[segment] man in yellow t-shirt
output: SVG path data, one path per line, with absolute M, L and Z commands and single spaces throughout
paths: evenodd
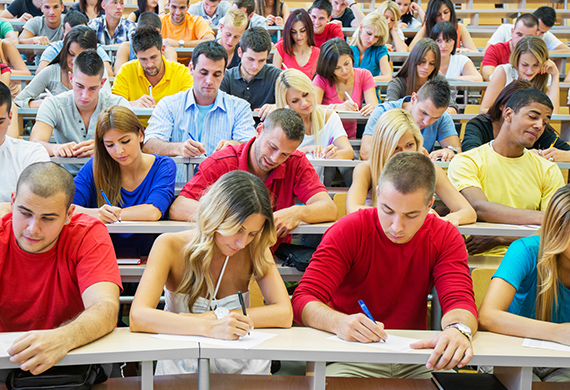
M 553 106 L 549 97 L 540 91 L 530 88 L 517 91 L 507 102 L 503 115 L 504 121 L 497 138 L 489 143 L 456 156 L 449 165 L 448 175 L 452 183 L 470 203 L 476 211 L 479 221 L 513 224 L 541 224 L 549 201 L 556 190 L 565 184 L 560 170 L 556 164 L 528 150 L 542 134 L 552 114 Z M 507 247 L 516 238 L 510 237 L 471 236 L 465 241 L 469 254 L 504 255 Z
M 113 94 L 122 96 L 130 102 L 131 107 L 153 108 L 163 97 L 173 95 L 178 92 L 187 90 L 193 86 L 193 80 L 188 67 L 176 62 L 166 60 L 163 55 L 164 47 L 160 32 L 151 26 L 143 26 L 136 29 L 131 38 L 131 43 L 137 59 L 124 64 L 117 75 L 112 90 Z
M 206 20 L 199 16 L 188 14 L 189 0 L 170 0 L 170 13 L 162 17 L 162 26 L 161 33 L 164 39 L 164 44 L 177 48 L 189 48 L 194 47 L 202 42 L 215 39 L 214 33 Z M 191 52 L 178 52 L 178 61 L 187 66 L 192 56 Z

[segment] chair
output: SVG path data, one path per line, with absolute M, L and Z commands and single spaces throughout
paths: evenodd
M 346 215 L 346 202 L 347 194 L 345 193 L 336 193 L 333 198 L 333 200 L 338 209 L 337 220 L 341 218 Z
M 250 307 L 260 307 L 265 306 L 265 304 L 262 293 L 258 284 L 255 280 L 250 281 L 249 289 L 250 303 Z
M 496 269 L 492 268 L 477 268 L 472 271 L 471 275 L 473 283 L 474 295 L 477 308 L 479 308 L 488 289 L 491 279 L 492 275 L 495 273 Z
M 473 114 L 477 115 L 478 114 L 480 109 L 480 105 L 466 105 L 465 109 L 464 114 Z M 460 123 L 461 123 L 460 140 L 463 141 L 465 133 L 465 129 L 467 121 L 469 120 L 461 120 Z

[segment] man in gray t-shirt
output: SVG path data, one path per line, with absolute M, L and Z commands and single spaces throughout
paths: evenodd
M 63 40 L 63 33 L 61 16 L 63 9 L 63 4 L 61 0 L 42 0 L 41 9 L 44 15 L 39 17 L 35 17 L 27 21 L 23 28 L 23 31 L 19 39 L 19 44 L 49 45 L 48 44 L 53 41 Z
M 30 141 L 38 142 L 46 148 L 50 156 L 65 157 L 91 157 L 94 152 L 94 138 L 97 118 L 100 112 L 109 107 L 115 105 L 130 107 L 126 99 L 101 90 L 105 81 L 103 77 L 104 71 L 103 62 L 94 49 L 88 49 L 77 56 L 74 62 L 73 73 L 71 80 L 72 90 L 49 98 L 44 101 L 38 110 L 36 121 L 31 133 Z M 64 166 L 73 174 L 77 173 L 78 166 Z M 53 132 L 56 143 L 48 143 Z

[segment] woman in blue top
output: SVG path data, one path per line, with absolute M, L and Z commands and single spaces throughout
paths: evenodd
M 371 72 L 375 81 L 390 81 L 392 78 L 392 69 L 390 65 L 388 51 L 385 45 L 387 41 L 389 32 L 387 23 L 385 17 L 375 12 L 370 12 L 363 20 L 354 34 L 350 42 L 350 46 L 354 54 L 354 67 L 367 69 Z
M 81 168 L 75 179 L 75 194 L 73 202 L 77 206 L 75 211 L 91 215 L 106 223 L 131 220 L 142 221 L 155 221 L 165 217 L 167 210 L 174 198 L 174 188 L 176 169 L 174 161 L 168 157 L 142 153 L 141 147 L 144 136 L 144 128 L 138 118 L 130 109 L 119 106 L 112 106 L 101 112 L 97 120 L 94 156 Z M 145 240 L 136 240 L 145 245 L 138 247 L 134 240 L 137 236 L 120 235 L 123 240 L 132 239 L 136 249 L 143 255 L 147 253 L 152 243 Z M 104 191 L 111 204 L 110 206 L 100 192 Z M 121 242 L 121 247 L 131 246 Z
M 511 244 L 492 280 L 479 312 L 479 324 L 482 329 L 509 335 L 547 340 L 570 345 L 570 188 L 569 184 L 558 190 L 551 199 L 546 211 L 539 236 L 533 236 L 520 239 Z M 546 381 L 570 381 L 570 368 L 534 368 L 535 379 Z

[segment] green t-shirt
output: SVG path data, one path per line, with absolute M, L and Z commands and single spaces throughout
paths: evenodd
M 7 33 L 14 30 L 13 26 L 9 22 L 5 21 L 0 21 L 0 39 L 4 39 Z

